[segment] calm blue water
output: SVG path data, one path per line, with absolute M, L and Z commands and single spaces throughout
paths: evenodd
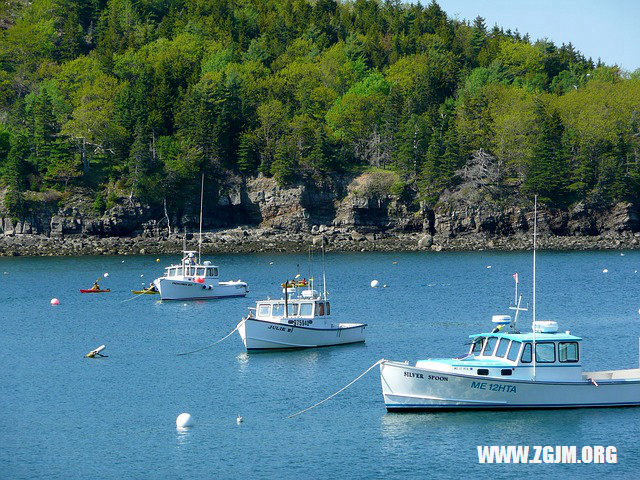
M 175 354 L 204 346 L 229 332 L 258 298 L 278 295 L 277 285 L 296 272 L 296 264 L 307 277 L 307 256 L 266 254 L 216 257 L 223 279 L 242 279 L 250 282 L 250 297 L 197 303 L 159 302 L 155 296 L 132 298 L 129 290 L 153 279 L 173 257 L 119 257 L 0 259 L 1 331 L 0 342 L 0 478 L 337 478 L 416 478 L 489 475 L 492 479 L 543 473 L 588 478 L 635 476 L 640 467 L 638 439 L 640 408 L 518 412 L 389 414 L 384 410 L 377 368 L 336 398 L 293 420 L 284 417 L 335 392 L 381 357 L 412 361 L 429 356 L 454 356 L 466 351 L 466 335 L 489 329 L 491 314 L 506 313 L 513 296 L 513 272 L 519 272 L 524 299 L 530 302 L 531 260 L 529 253 L 471 253 L 328 254 L 327 269 L 333 313 L 349 320 L 368 322 L 367 344 L 305 351 L 246 354 L 237 334 L 208 350 L 181 358 Z M 538 253 L 538 319 L 557 319 L 562 329 L 584 337 L 583 360 L 586 369 L 637 367 L 640 330 L 640 252 Z M 477 465 L 477 444 L 572 445 L 617 445 L 618 465 Z M 106 271 L 111 275 L 103 283 L 113 293 L 82 296 L 77 289 L 86 288 Z M 175 417 L 189 411 L 197 423 L 184 434 L 175 429 Z M 104 342 L 109 359 L 83 359 L 84 354 Z M 389 288 L 371 289 L 369 283 L 374 277 Z M 52 296 L 61 299 L 59 308 L 48 305 Z M 242 414 L 246 422 L 236 426 L 236 414 Z

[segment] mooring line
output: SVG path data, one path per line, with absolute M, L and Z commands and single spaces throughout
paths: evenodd
M 307 408 L 290 415 L 286 418 L 292 418 L 308 411 L 320 405 L 325 402 L 334 397 L 352 385 L 365 375 L 375 367 L 384 361 L 384 359 L 380 359 L 372 365 L 370 367 L 349 383 L 331 395 L 317 403 Z
M 136 294 L 132 297 L 128 299 L 122 301 L 121 303 L 127 302 L 132 300 L 143 295 L 145 295 L 144 291 L 143 293 Z
M 191 351 L 177 354 L 177 356 L 182 356 L 191 354 L 196 353 L 211 347 L 221 342 L 232 335 L 234 333 L 235 333 L 246 320 L 246 318 L 243 318 L 241 322 L 238 323 L 234 329 L 222 338 L 204 347 Z

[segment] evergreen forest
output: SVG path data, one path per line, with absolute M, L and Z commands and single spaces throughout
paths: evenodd
M 640 70 L 631 73 L 585 56 L 570 44 L 560 44 L 487 23 L 481 16 L 470 22 L 449 17 L 435 1 L 411 4 L 395 0 L 3 0 L 0 4 L 0 181 L 6 209 L 16 216 L 25 215 L 34 202 L 60 201 L 78 191 L 89 197 L 96 213 L 132 199 L 177 213 L 198 200 L 202 173 L 212 196 L 230 183 L 261 175 L 274 178 L 280 185 L 322 184 L 337 176 L 386 171 L 393 175 L 388 194 L 432 206 L 461 185 L 470 183 L 488 201 L 530 202 L 535 193 L 549 206 L 564 208 L 578 202 L 606 205 L 640 199 Z

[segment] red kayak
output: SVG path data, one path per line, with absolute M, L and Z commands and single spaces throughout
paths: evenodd
M 80 289 L 80 292 L 83 293 L 105 293 L 110 292 L 110 289 L 98 289 L 100 290 L 92 289 Z

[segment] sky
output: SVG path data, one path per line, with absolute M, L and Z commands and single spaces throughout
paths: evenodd
M 517 30 L 522 34 L 529 33 L 531 40 L 546 38 L 553 41 L 557 46 L 569 42 L 587 58 L 591 57 L 595 62 L 599 58 L 608 65 L 615 64 L 630 72 L 640 68 L 640 0 L 436 0 L 449 17 L 471 21 L 479 15 L 485 18 L 485 23 L 489 29 L 495 24 L 506 29 Z M 430 0 L 424 0 L 420 3 L 428 4 Z

